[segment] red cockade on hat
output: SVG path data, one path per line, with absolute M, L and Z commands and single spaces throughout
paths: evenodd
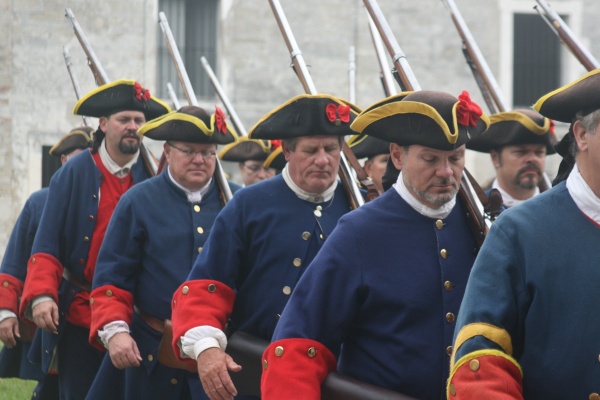
M 326 106 L 326 114 L 329 121 L 334 123 L 339 126 L 341 122 L 349 123 L 350 119 L 350 107 L 346 105 L 338 105 L 331 103 Z
M 276 150 L 277 148 L 281 147 L 281 140 L 277 140 L 279 139 L 275 140 L 271 140 L 271 148 L 272 150 Z
M 459 102 L 457 106 L 457 119 L 460 125 L 469 126 L 475 127 L 477 122 L 480 118 L 482 114 L 481 108 L 474 102 L 470 99 L 470 95 L 467 91 L 463 91 L 459 97 L 458 95 Z
M 136 81 L 134 85 L 134 89 L 135 97 L 140 101 L 146 101 L 150 99 L 151 95 L 148 89 L 143 88 L 142 85 L 137 82 Z
M 218 132 L 223 133 L 221 134 L 226 134 L 227 130 L 227 126 L 225 120 L 225 115 L 223 111 L 217 106 L 215 106 L 215 121 Z

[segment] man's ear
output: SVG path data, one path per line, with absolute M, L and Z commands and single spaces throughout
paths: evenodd
M 106 128 L 108 121 L 108 117 L 103 116 L 99 118 L 99 126 L 101 131 L 105 133 L 106 133 L 107 129 Z
M 588 140 L 590 133 L 585 130 L 581 124 L 581 121 L 577 120 L 573 124 L 572 130 L 578 147 L 579 152 L 587 151 L 588 147 Z
M 394 165 L 398 170 L 402 170 L 402 165 L 404 161 L 405 156 L 406 156 L 404 147 L 394 143 L 390 143 L 390 157 Z
M 281 142 L 282 151 L 284 155 L 286 162 L 289 161 L 289 158 L 291 151 L 288 147 L 287 143 L 284 141 Z
M 491 151 L 490 149 L 490 154 L 492 161 L 493 164 L 496 169 L 503 166 L 502 165 L 501 154 L 497 151 L 493 149 Z

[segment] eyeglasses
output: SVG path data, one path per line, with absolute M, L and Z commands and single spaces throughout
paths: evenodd
M 243 166 L 251 172 L 253 173 L 257 173 L 261 171 L 262 170 L 267 173 L 270 172 L 271 168 L 268 168 L 263 166 L 259 164 L 255 164 L 249 165 L 243 164 Z
M 200 154 L 204 160 L 211 160 L 216 156 L 216 152 L 212 150 L 207 150 L 205 149 L 197 151 L 190 150 L 186 149 L 182 149 L 176 146 L 169 142 L 167 142 L 168 145 L 174 148 L 182 153 L 188 158 L 191 160 L 194 159 L 197 154 Z

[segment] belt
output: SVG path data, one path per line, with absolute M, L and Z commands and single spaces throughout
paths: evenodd
M 156 331 L 160 332 L 162 334 L 163 332 L 164 334 L 165 326 L 164 322 L 153 316 L 141 310 L 136 306 L 134 306 L 134 310 L 142 319 L 146 324 Z
M 91 283 L 82 280 L 76 277 L 72 272 L 65 268 L 63 270 L 63 279 L 67 280 L 67 281 L 76 286 L 82 290 L 87 292 L 91 292 L 92 288 L 92 287 Z

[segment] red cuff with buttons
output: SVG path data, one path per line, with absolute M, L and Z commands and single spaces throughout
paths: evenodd
M 336 369 L 336 359 L 329 349 L 319 342 L 309 339 L 295 338 L 279 340 L 270 344 L 263 354 L 263 371 L 261 381 L 261 398 L 265 400 L 291 398 L 297 397 L 300 392 L 304 400 L 316 400 L 321 399 L 321 386 L 328 374 Z
M 98 330 L 102 330 L 107 323 L 120 320 L 124 321 L 130 326 L 134 307 L 134 298 L 132 293 L 112 285 L 104 285 L 93 290 L 90 295 L 91 318 L 90 335 L 89 340 L 90 344 L 102 350 L 105 350 L 99 339 L 98 334 Z
M 0 273 L 0 309 L 8 309 L 18 315 L 18 300 L 22 293 L 24 284 L 23 282 L 13 276 L 8 274 Z
M 53 299 L 58 304 L 58 290 L 62 277 L 63 267 L 59 260 L 49 254 L 43 253 L 36 253 L 29 258 L 28 265 L 28 271 L 23 290 L 20 307 L 21 318 L 23 317 L 29 305 L 33 299 L 41 295 L 47 295 L 53 298 Z
M 178 344 L 179 340 L 190 329 L 200 326 L 211 326 L 223 330 L 228 319 L 232 312 L 235 296 L 235 292 L 228 286 L 221 282 L 213 280 L 192 280 L 184 283 L 178 288 L 173 297 L 172 306 L 173 347 L 178 358 L 182 359 L 180 355 L 180 350 Z
M 484 399 L 507 400 L 523 400 L 522 383 L 522 372 L 518 364 L 513 358 L 498 350 L 481 350 L 469 354 L 460 359 L 452 369 L 447 388 L 447 399 L 452 400 L 477 400 Z

